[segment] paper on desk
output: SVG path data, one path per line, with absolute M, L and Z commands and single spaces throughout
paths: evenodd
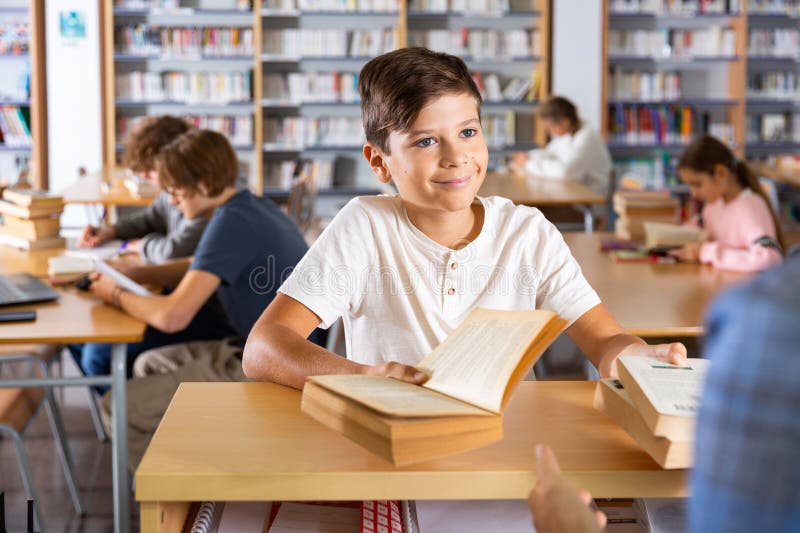
M 93 248 L 78 248 L 76 239 L 69 238 L 67 242 L 67 250 L 64 255 L 75 257 L 98 259 L 106 260 L 116 255 L 120 252 L 122 244 L 122 240 L 115 240 L 109 241 L 100 246 Z
M 140 296 L 147 297 L 154 296 L 151 292 L 144 287 L 112 267 L 107 263 L 101 259 L 95 260 L 95 267 L 98 272 L 112 279 L 118 285 L 124 289 Z

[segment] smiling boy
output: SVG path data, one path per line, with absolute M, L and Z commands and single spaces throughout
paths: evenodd
M 426 380 L 413 366 L 438 345 L 476 306 L 504 309 L 551 309 L 569 322 L 567 333 L 605 377 L 613 374 L 613 361 L 620 353 L 655 356 L 678 363 L 686 358 L 686 348 L 679 343 L 651 346 L 624 331 L 602 305 L 557 230 L 536 209 L 513 205 L 508 199 L 476 197 L 485 176 L 488 154 L 480 123 L 480 95 L 462 59 L 421 48 L 406 48 L 382 55 L 367 63 L 358 79 L 366 141 L 362 152 L 380 182 L 396 184 L 398 195 L 355 198 L 344 207 L 299 264 L 252 329 L 244 350 L 243 367 L 248 377 L 302 388 L 308 375 L 362 373 L 390 376 L 417 384 Z M 328 327 L 341 315 L 346 332 L 346 360 L 304 340 L 317 325 Z

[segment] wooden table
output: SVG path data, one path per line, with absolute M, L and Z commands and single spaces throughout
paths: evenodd
M 110 385 L 114 391 L 112 406 L 112 456 L 115 532 L 129 532 L 129 494 L 127 456 L 127 433 L 125 384 L 126 380 L 126 343 L 142 341 L 146 325 L 142 322 L 113 307 L 100 302 L 87 293 L 81 293 L 74 289 L 59 289 L 59 300 L 52 302 L 4 307 L 5 311 L 35 309 L 38 318 L 32 322 L 0 324 L 0 344 L 65 344 L 95 342 L 112 344 L 112 372 L 111 376 L 71 377 L 17 378 L 0 380 L 0 387 L 37 387 Z M 7 274 L 19 272 L 29 272 L 35 275 L 46 275 L 48 257 L 62 254 L 63 250 L 55 249 L 26 253 L 0 246 L 0 272 Z
M 612 235 L 605 233 L 590 235 L 572 232 L 564 234 L 564 238 L 581 267 L 586 278 L 598 293 L 605 306 L 628 332 L 643 337 L 692 337 L 702 335 L 706 310 L 713 297 L 726 288 L 749 279 L 753 275 L 719 270 L 706 265 L 688 264 L 622 263 L 614 261 L 609 254 L 600 251 L 600 239 Z
M 535 482 L 533 446 L 544 442 L 554 448 L 566 476 L 598 497 L 679 497 L 687 495 L 685 471 L 661 469 L 615 422 L 591 407 L 595 382 L 521 382 L 504 413 L 504 440 L 479 449 L 407 467 L 395 467 L 299 412 L 301 392 L 269 383 L 184 383 L 179 387 L 136 473 L 136 498 L 141 504 L 141 532 L 180 532 L 191 501 L 262 500 L 465 499 L 525 499 Z
M 481 196 L 501 196 L 509 199 L 516 204 L 538 207 L 557 206 L 573 206 L 584 214 L 584 225 L 586 233 L 591 233 L 593 229 L 593 215 L 590 206 L 606 204 L 606 198 L 596 193 L 578 181 L 567 179 L 558 180 L 533 178 L 518 174 L 504 173 L 492 173 L 487 175 L 483 184 L 478 193 Z
M 74 183 L 62 191 L 64 202 L 68 204 L 97 204 L 106 207 L 133 206 L 149 206 L 156 196 L 137 196 L 130 193 L 122 184 L 124 177 L 124 170 L 118 169 L 104 169 L 98 172 L 81 177 Z M 111 188 L 104 191 L 103 183 L 108 184 Z

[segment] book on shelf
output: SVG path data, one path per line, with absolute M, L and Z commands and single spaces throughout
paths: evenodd
M 690 440 L 671 440 L 666 437 L 655 436 L 649 429 L 636 406 L 622 383 L 616 379 L 600 379 L 596 385 L 594 400 L 594 408 L 606 414 L 618 425 L 652 457 L 664 469 L 689 468 L 693 465 L 693 452 L 694 442 Z
M 706 232 L 702 229 L 696 227 L 649 221 L 644 222 L 645 238 L 645 248 L 649 250 L 664 250 L 681 247 L 686 244 L 702 242 L 706 240 Z
M 436 348 L 416 366 L 430 377 L 424 385 L 418 386 L 389 378 L 363 375 L 310 376 L 303 391 L 301 410 L 321 423 L 396 465 L 410 464 L 482 446 L 502 438 L 502 412 L 518 382 L 524 377 L 541 354 L 564 328 L 566 322 L 550 311 L 508 311 L 476 309 Z
M 35 240 L 44 238 L 57 237 L 60 232 L 60 221 L 58 216 L 34 219 L 25 219 L 9 215 L 4 215 L 2 227 L 6 233 L 30 240 Z
M 2 143 L 9 147 L 22 148 L 32 147 L 32 139 L 28 124 L 29 121 L 22 109 L 16 106 L 6 105 L 0 106 L 0 136 Z

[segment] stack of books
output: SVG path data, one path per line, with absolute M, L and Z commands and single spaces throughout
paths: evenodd
M 637 191 L 633 192 L 619 191 L 613 195 L 613 210 L 618 215 L 615 225 L 615 233 L 617 238 L 637 241 L 643 241 L 645 237 L 645 222 L 675 223 L 677 220 L 679 203 L 677 199 L 671 197 L 669 191 Z
M 26 250 L 66 247 L 66 240 L 60 236 L 60 221 L 59 216 L 64 208 L 63 197 L 50 195 L 47 191 L 25 190 L 14 190 L 6 189 L 3 193 L 0 203 L 0 212 L 3 216 L 3 222 L 0 228 L 0 244 Z
M 611 418 L 664 469 L 690 468 L 693 464 L 694 435 L 696 418 L 699 408 L 702 390 L 709 367 L 710 361 L 701 359 L 688 359 L 688 364 L 684 366 L 671 365 L 659 359 L 637 356 L 620 356 L 617 361 L 618 379 L 603 379 L 598 382 L 593 406 Z

